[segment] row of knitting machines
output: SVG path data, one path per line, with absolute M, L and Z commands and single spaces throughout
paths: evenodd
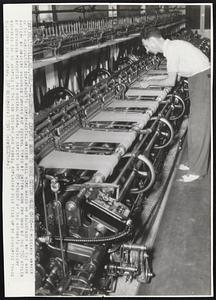
M 157 219 L 163 200 L 162 196 L 166 189 L 181 149 L 187 129 L 187 116 L 189 112 L 189 105 L 187 79 L 181 79 L 174 88 L 150 86 L 146 89 L 141 88 L 140 82 L 150 75 L 155 76 L 166 74 L 166 63 L 163 57 L 159 56 L 146 55 L 141 58 L 131 56 L 127 65 L 108 77 L 75 95 L 67 89 L 57 88 L 48 92 L 49 97 L 54 98 L 52 105 L 35 114 L 35 198 L 36 214 L 35 219 L 36 241 L 36 295 L 60 295 L 64 296 L 93 295 L 109 295 L 116 292 L 119 280 L 128 281 L 136 280 L 141 283 L 149 283 L 153 275 L 151 253 L 153 247 L 152 238 L 157 233 L 152 230 Z

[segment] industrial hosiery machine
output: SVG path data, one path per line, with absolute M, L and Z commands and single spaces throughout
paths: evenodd
M 165 189 L 182 147 L 187 130 L 187 119 L 189 112 L 189 103 L 187 79 L 182 77 L 173 88 L 152 86 L 142 89 L 141 82 L 148 76 L 166 75 L 166 62 L 163 57 L 146 54 L 142 57 L 132 55 L 122 67 L 117 69 L 113 74 L 98 75 L 101 79 L 93 84 L 89 75 L 89 83 L 84 90 L 76 94 L 67 89 L 60 87 L 51 90 L 45 95 L 43 108 L 35 114 L 34 138 L 35 162 L 35 263 L 36 274 L 35 291 L 37 296 L 58 295 L 65 296 L 108 295 L 115 292 L 120 278 L 141 283 L 149 283 L 153 276 L 151 246 L 147 241 L 158 215 L 162 201 L 161 193 L 157 193 L 161 188 Z

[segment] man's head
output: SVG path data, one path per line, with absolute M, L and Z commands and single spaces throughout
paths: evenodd
M 161 34 L 159 30 L 157 28 L 153 27 L 154 28 L 148 28 L 142 31 L 141 34 L 142 43 L 144 47 L 145 47 L 147 52 L 150 52 L 156 54 L 159 52 L 163 52 L 163 47 L 164 39 Z

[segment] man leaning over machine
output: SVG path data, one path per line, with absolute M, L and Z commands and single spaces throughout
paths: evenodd
M 176 81 L 177 76 L 187 77 L 188 79 L 189 94 L 190 100 L 190 113 L 188 127 L 188 165 L 180 165 L 180 169 L 189 172 L 179 180 L 185 182 L 191 182 L 207 174 L 210 154 L 210 145 L 211 129 L 210 118 L 211 114 L 210 109 L 210 64 L 209 60 L 202 51 L 187 41 L 179 40 L 174 40 L 164 39 L 157 28 L 149 28 L 141 33 L 142 43 L 148 53 L 149 52 L 156 54 L 160 52 L 163 54 L 167 61 L 167 75 L 158 77 L 156 78 L 152 76 L 148 77 L 147 80 L 142 82 L 141 85 L 144 89 L 151 85 L 162 86 L 174 86 Z

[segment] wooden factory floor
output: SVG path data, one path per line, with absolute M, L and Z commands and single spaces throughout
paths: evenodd
M 141 284 L 138 289 L 137 295 L 179 295 L 191 296 L 200 295 L 211 295 L 211 200 L 211 178 L 210 169 L 207 176 L 191 183 L 184 183 L 176 181 L 186 172 L 178 170 L 172 186 L 158 234 L 155 243 L 155 251 L 153 254 L 153 272 L 155 275 L 150 284 Z M 186 148 L 182 157 L 182 162 L 186 161 Z

